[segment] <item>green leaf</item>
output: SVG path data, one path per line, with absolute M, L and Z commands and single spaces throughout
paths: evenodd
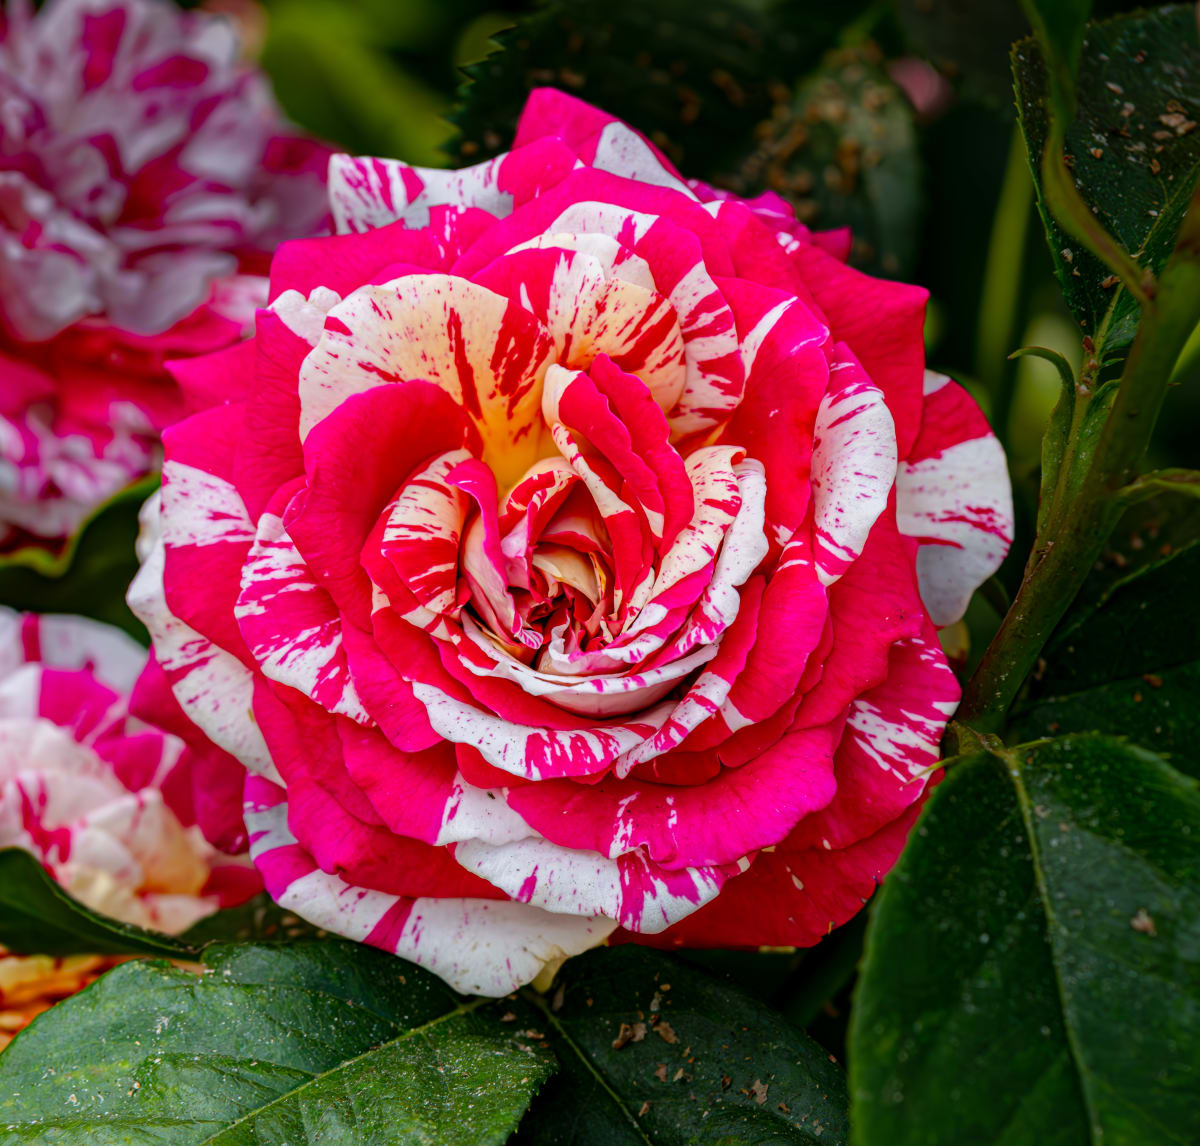
M 1105 563 L 1091 577 L 1047 645 L 1043 655 L 1046 663 L 1034 690 L 1075 691 L 1116 680 L 1153 673 L 1200 660 L 1200 597 L 1194 589 L 1200 581 L 1200 506 L 1191 501 L 1159 498 L 1127 513 L 1105 556 Z M 1179 502 L 1179 512 L 1165 502 Z
M 1027 740 L 1071 732 L 1090 731 L 1126 737 L 1167 757 L 1176 768 L 1200 779 L 1200 706 L 1196 702 L 1200 692 L 1200 661 L 1175 667 L 1126 677 L 1074 691 L 1050 689 L 1049 694 L 1022 705 L 1009 722 L 1008 732 L 1014 739 Z
M 570 1143 L 574 1146 L 633 1144 L 660 1146 L 689 1143 L 835 1145 L 846 1141 L 844 1076 L 826 1052 L 780 1016 L 747 996 L 672 958 L 630 945 L 590 952 L 565 964 L 549 999 L 539 999 L 541 1026 L 554 1047 L 563 1069 L 526 1116 L 519 1141 L 528 1144 Z
M 1169 756 L 1173 764 L 1189 774 L 1200 775 L 1200 706 L 1200 606 L 1193 588 L 1200 573 L 1200 504 L 1168 495 L 1160 495 L 1128 510 L 1111 539 L 1099 569 L 1095 570 L 1044 651 L 1043 662 L 1009 721 L 1009 735 L 1022 740 L 1069 732 L 1095 731 L 1130 737 L 1137 743 Z
M 552 85 L 600 107 L 644 132 L 691 178 L 710 178 L 732 169 L 745 153 L 755 127 L 772 113 L 771 84 L 788 83 L 828 47 L 844 19 L 863 6 L 862 0 L 851 0 L 835 14 L 806 9 L 802 18 L 785 4 L 748 0 L 657 0 L 654 4 L 614 3 L 610 0 L 556 0 L 495 37 L 502 49 L 466 70 L 470 81 L 463 89 L 453 119 L 461 133 L 454 150 L 459 161 L 475 162 L 508 148 L 516 119 L 531 87 Z
M 1063 354 L 1058 351 L 1048 347 L 1038 346 L 1024 346 L 1013 352 L 1008 356 L 1011 361 L 1024 357 L 1036 357 L 1051 363 L 1057 371 L 1061 380 L 1064 392 L 1073 394 L 1075 381 L 1074 372 L 1070 364 Z
M 498 1019 L 507 1002 L 461 1000 L 434 976 L 371 947 L 333 941 L 282 946 L 218 946 L 205 953 L 203 976 L 155 962 L 127 962 L 34 1021 L 0 1057 L 0 1143 L 168 1143 L 232 1146 L 429 1143 L 469 1145 L 506 1142 L 536 1090 L 553 1070 L 553 1058 L 535 1041 Z
M 1176 467 L 1171 467 L 1143 474 L 1122 490 L 1122 496 L 1128 503 L 1140 500 L 1166 492 L 1174 493 L 1193 498 L 1200 498 L 1200 470 L 1185 469 Z
M 760 145 L 742 165 L 732 187 L 747 194 L 768 187 L 790 198 L 801 221 L 817 229 L 850 226 L 856 242 L 851 261 L 866 270 L 898 278 L 911 270 L 916 256 L 922 203 L 921 173 L 912 106 L 884 70 L 880 50 L 871 44 L 830 53 L 813 74 L 799 84 L 791 107 L 776 108 L 771 121 L 760 130 Z
M 73 898 L 53 879 L 30 853 L 20 848 L 0 848 L 0 944 L 20 953 L 58 955 L 85 954 L 147 954 L 183 958 L 193 957 L 197 951 L 195 947 L 164 934 L 121 923 L 92 910 Z
M 87 907 L 58 884 L 29 852 L 16 847 L 0 849 L 0 945 L 21 953 L 56 955 L 98 954 L 155 955 L 186 959 L 195 958 L 206 945 L 214 942 L 285 941 L 321 936 L 325 934 L 281 907 L 262 894 L 240 905 L 220 910 L 200 920 L 184 934 L 178 937 L 120 922 Z
M 1077 188 L 1100 222 L 1141 267 L 1159 272 L 1169 254 L 1200 169 L 1200 95 L 1200 54 L 1194 8 L 1180 5 L 1089 25 L 1079 68 L 1078 111 L 1065 139 Z M 1138 324 L 1139 305 L 1099 260 L 1068 235 L 1047 211 L 1041 180 L 1041 159 L 1047 135 L 1047 71 L 1036 45 L 1029 39 L 1015 45 L 1012 58 L 1020 118 L 1030 156 L 1039 205 L 1057 275 L 1067 301 L 1085 333 L 1093 339 L 1101 364 L 1114 361 L 1131 343 Z
M 1076 105 L 1075 86 L 1086 26 L 1091 8 L 1091 0 L 1021 0 L 1045 56 L 1048 66 L 1048 76 L 1055 113 L 1065 124 L 1073 118 Z
M 1062 504 L 1068 507 L 1074 505 L 1095 456 L 1108 418 L 1118 393 L 1119 380 L 1113 379 L 1099 385 L 1087 401 L 1082 415 L 1074 427 L 1074 440 L 1070 468 L 1066 475 L 1065 487 L 1061 496 Z M 1052 420 L 1060 417 L 1057 409 L 1052 413 Z M 1044 484 L 1043 497 L 1050 488 Z M 1074 395 L 1071 408 L 1073 415 Z
M 1047 523 L 1051 511 L 1055 504 L 1054 494 L 1059 480 L 1062 462 L 1067 450 L 1076 398 L 1075 377 L 1070 364 L 1062 354 L 1052 349 L 1039 346 L 1026 346 L 1007 356 L 1011 359 L 1034 357 L 1050 362 L 1058 372 L 1061 384 L 1059 399 L 1054 406 L 1042 437 L 1041 454 L 1041 496 L 1038 507 L 1037 528 L 1039 535 Z
M 159 477 L 153 474 L 125 488 L 97 508 L 58 553 L 36 546 L 25 547 L 0 556 L 0 601 L 13 608 L 45 612 L 55 611 L 81 613 L 121 627 L 145 643 L 145 630 L 125 606 L 125 592 L 138 567 L 134 546 L 138 532 L 138 513 L 142 505 L 158 486 Z
M 276 904 L 266 893 L 261 893 L 242 904 L 223 909 L 201 919 L 180 936 L 180 941 L 196 949 L 213 942 L 288 941 L 304 938 L 324 937 L 327 933 Z
M 1013 749 L 1008 766 L 986 755 L 959 764 L 933 794 L 912 840 L 875 901 L 851 1027 L 851 1079 L 856 1146 L 1024 1146 L 1172 1146 L 1200 1140 L 1200 1105 L 1193 1100 L 1200 1082 L 1200 790 L 1153 754 L 1102 737 L 1072 737 Z

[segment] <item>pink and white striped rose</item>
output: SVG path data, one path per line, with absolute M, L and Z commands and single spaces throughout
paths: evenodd
M 690 945 L 810 945 L 854 914 L 897 857 L 960 692 L 936 638 L 1008 549 L 1012 510 L 1003 454 L 978 410 L 957 384 L 923 369 L 924 290 L 868 278 L 839 262 L 842 237 L 812 237 L 777 200 L 741 201 L 686 182 L 642 136 L 596 109 L 548 89 L 530 96 L 511 152 L 465 171 L 420 170 L 392 160 L 334 157 L 329 183 L 337 235 L 281 246 L 253 345 L 188 367 L 232 387 L 228 401 L 168 430 L 163 490 L 144 515 L 146 559 L 129 599 L 151 630 L 158 657 L 185 714 L 247 767 L 245 818 L 253 857 L 275 899 L 319 925 L 424 963 L 461 990 L 498 995 L 606 938 Z
M 213 351 L 242 338 L 265 294 L 264 270 L 281 239 L 317 232 L 328 218 L 323 188 L 328 149 L 291 131 L 281 120 L 263 76 L 242 65 L 231 24 L 205 13 L 184 13 L 167 0 L 51 0 L 35 14 L 26 0 L 9 0 L 0 16 L 0 92 L 5 114 L 0 149 L 0 371 L 0 548 L 56 541 L 70 534 L 99 502 L 157 465 L 159 432 L 185 411 L 181 394 L 164 367 L 166 359 Z
M 252 868 L 213 849 L 195 822 L 193 786 L 197 768 L 211 776 L 213 765 L 175 736 L 130 714 L 130 694 L 146 664 L 146 651 L 119 630 L 78 616 L 21 615 L 0 609 L 0 847 L 26 848 L 70 892 L 94 909 L 124 921 L 169 932 L 181 931 L 221 906 L 244 899 L 261 885 Z

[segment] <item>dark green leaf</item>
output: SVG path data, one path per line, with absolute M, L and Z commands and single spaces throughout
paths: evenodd
M 1052 693 L 1023 705 L 1011 719 L 1008 730 L 1013 739 L 1027 740 L 1069 732 L 1094 731 L 1124 737 L 1169 757 L 1171 764 L 1190 775 L 1200 777 L 1200 661 L 1112 681 L 1074 692 Z M 1046 677 L 1052 687 L 1057 678 Z
M 825 1011 L 833 998 L 851 982 L 862 954 L 867 918 L 867 912 L 861 912 L 849 922 L 834 931 L 816 946 L 805 951 L 799 968 L 782 1002 L 781 1012 L 797 1026 L 807 1028 Z
M 1193 498 L 1200 498 L 1200 471 L 1175 467 L 1170 467 L 1143 474 L 1121 492 L 1126 501 L 1131 502 L 1143 499 L 1167 492 Z
M 825 1051 L 775 1013 L 745 995 L 676 960 L 647 950 L 627 946 L 590 952 L 567 963 L 549 1000 L 541 1000 L 542 1021 L 563 1069 L 526 1117 L 520 1138 L 523 1143 L 582 1145 L 720 1143 L 727 1144 L 838 1144 L 846 1140 L 843 1074 Z
M 1079 73 L 1078 112 L 1067 134 L 1067 150 L 1078 189 L 1106 229 L 1142 267 L 1158 272 L 1166 261 L 1200 169 L 1200 52 L 1194 8 L 1176 5 L 1088 26 Z M 1068 303 L 1104 363 L 1120 356 L 1133 340 L 1139 307 L 1103 264 L 1063 231 L 1048 213 L 1041 192 L 1041 158 L 1047 134 L 1047 76 L 1040 52 L 1028 39 L 1015 46 L 1012 59 L 1021 121 L 1038 190 L 1038 201 L 1058 277 Z
M 148 954 L 185 958 L 196 955 L 196 948 L 170 936 L 121 923 L 91 910 L 72 897 L 52 878 L 29 852 L 19 848 L 0 848 L 0 944 L 20 953 L 58 955 L 85 954 Z
M 118 626 L 145 642 L 145 630 L 125 606 L 125 592 L 138 567 L 134 546 L 138 532 L 138 511 L 159 483 L 155 474 L 122 490 L 96 509 L 59 553 L 32 546 L 0 556 L 0 601 L 14 608 L 46 612 L 55 611 L 81 613 Z
M 788 5 L 746 0 L 657 0 L 652 4 L 615 0 L 557 0 L 496 37 L 503 49 L 468 69 L 469 80 L 453 118 L 462 133 L 454 152 L 460 160 L 474 162 L 508 148 L 519 112 L 531 87 L 552 85 L 601 107 L 647 134 L 691 178 L 709 178 L 729 170 L 747 152 L 754 128 L 772 113 L 771 84 L 789 83 L 829 45 L 843 20 L 864 4 L 852 0 L 835 14 L 808 9 L 787 19 Z
M 1082 415 L 1074 429 L 1075 439 L 1071 466 L 1065 478 L 1065 486 L 1062 496 L 1063 504 L 1069 507 L 1074 504 L 1093 460 L 1107 420 L 1118 392 L 1118 381 L 1114 379 L 1100 385 L 1091 396 Z M 1067 419 L 1074 419 L 1074 394 L 1073 401 L 1068 407 Z M 1062 417 L 1056 406 L 1051 419 L 1056 421 Z M 1049 488 L 1043 484 L 1043 497 L 1048 496 Z
M 1071 737 L 1015 749 L 1010 768 L 985 755 L 960 763 L 934 793 L 913 839 L 875 901 L 850 1034 L 853 1111 L 858 1146 L 1024 1146 L 1159 1146 L 1200 1141 L 1200 1106 L 1193 1099 L 1200 1082 L 1200 793 L 1195 782 L 1143 750 L 1102 737 Z
M 325 933 L 275 903 L 263 893 L 237 906 L 226 908 L 203 918 L 181 936 L 180 940 L 197 949 L 211 942 L 287 941 L 301 938 L 323 937 Z
M 1076 396 L 1074 373 L 1069 363 L 1061 353 L 1052 349 L 1038 346 L 1021 347 L 1008 358 L 1035 357 L 1050 362 L 1058 370 L 1061 386 L 1059 398 L 1054 407 L 1042 438 L 1041 459 L 1041 497 L 1039 501 L 1037 527 L 1040 534 L 1045 526 L 1051 509 L 1055 504 L 1054 496 L 1069 439 Z
M 505 1142 L 554 1063 L 538 1041 L 497 1020 L 506 1003 L 461 1000 L 432 975 L 375 949 L 339 941 L 279 946 L 215 947 L 206 952 L 201 976 L 157 962 L 128 962 L 35 1021 L 0 1057 L 0 1143 L 156 1143 L 248 1146 L 427 1143 L 472 1145 Z
M 1091 8 L 1091 0 L 1021 0 L 1048 64 L 1049 82 L 1055 113 L 1065 122 L 1072 120 L 1075 110 L 1075 86 L 1086 26 Z
M 850 226 L 856 242 L 851 261 L 867 270 L 897 278 L 911 270 L 918 243 L 921 206 L 921 175 L 911 103 L 885 73 L 879 49 L 870 44 L 831 53 L 814 73 L 800 84 L 791 106 L 777 107 L 769 125 L 763 125 L 759 147 L 743 164 L 733 187 L 746 193 L 768 187 L 790 198 L 802 222 L 819 229 Z
M 683 949 L 674 953 L 677 958 L 717 979 L 727 983 L 770 1005 L 774 996 L 788 983 L 807 952 L 800 954 L 793 949 L 781 949 L 777 951 L 723 949 Z
M 1164 670 L 1200 660 L 1200 596 L 1194 589 L 1200 582 L 1200 506 L 1189 500 L 1162 497 L 1128 512 L 1113 544 L 1104 555 L 1102 567 L 1093 574 L 1048 644 L 1044 656 L 1046 666 L 1033 692 L 1053 689 L 1055 693 L 1072 692 L 1100 684 Z
M 1193 589 L 1200 572 L 1200 507 L 1194 501 L 1163 494 L 1128 509 L 1099 563 L 1045 650 L 1043 662 L 1009 722 L 1009 737 L 1027 739 L 1070 732 L 1095 731 L 1127 736 L 1143 746 L 1168 755 L 1180 770 L 1200 776 L 1200 645 L 1200 603 Z

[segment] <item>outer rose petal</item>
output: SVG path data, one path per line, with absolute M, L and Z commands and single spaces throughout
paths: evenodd
M 797 847 L 788 839 L 771 851 L 759 855 L 747 873 L 725 884 L 722 895 L 662 935 L 636 939 L 661 947 L 711 947 L 812 946 L 858 913 L 896 861 L 920 810 L 918 803 L 873 836 L 843 850 Z M 754 919 L 753 939 L 748 939 L 745 922 Z M 633 936 L 619 932 L 612 941 L 629 941 Z
M 896 443 L 894 423 L 883 396 L 845 347 L 839 347 L 840 355 L 831 368 L 830 386 L 817 412 L 813 450 L 814 532 L 817 569 L 822 583 L 830 586 L 858 558 L 879 516 L 887 504 L 896 474 Z
M 564 959 L 602 943 L 616 925 L 612 919 L 555 914 L 522 903 L 485 900 L 409 898 L 351 887 L 338 877 L 321 871 L 288 830 L 286 793 L 277 785 L 252 777 L 247 786 L 246 820 L 251 834 L 251 851 L 274 899 L 303 917 L 338 934 L 390 950 L 433 971 L 461 993 L 501 996 L 534 979 L 544 968 L 556 968 Z
M 973 591 L 999 568 L 1011 544 L 1014 528 L 1012 492 L 1003 448 L 967 391 L 945 376 L 926 370 L 924 414 L 920 434 L 897 475 L 897 511 L 900 530 L 920 542 L 917 561 L 922 597 L 932 619 L 940 628 L 962 617 Z
M 518 123 L 514 140 L 514 149 L 531 146 L 537 141 L 557 137 L 565 141 L 587 165 L 644 183 L 671 188 L 693 198 L 694 193 L 667 158 L 641 134 L 618 119 L 555 88 L 536 88 L 531 91 Z
M 514 207 L 514 190 L 525 200 L 560 181 L 577 163 L 570 150 L 551 140 L 539 140 L 517 152 L 509 152 L 474 166 L 456 170 L 417 168 L 397 160 L 334 155 L 329 168 L 329 196 L 338 233 L 368 231 L 400 220 L 413 229 L 429 225 L 432 207 L 447 206 L 454 208 L 480 208 L 500 217 L 509 214 Z
M 851 347 L 873 381 L 883 392 L 895 422 L 899 457 L 907 456 L 921 424 L 924 353 L 923 335 L 925 306 L 929 294 L 923 288 L 872 278 L 844 265 L 817 246 L 801 244 L 793 251 L 793 259 L 836 338 Z
M 160 497 L 156 493 L 145 505 L 140 515 L 142 533 L 138 541 L 143 564 L 131 585 L 127 597 L 130 608 L 149 629 L 159 662 L 183 711 L 217 745 L 250 769 L 271 777 L 278 776 L 269 750 L 252 716 L 253 681 L 250 672 L 235 656 L 219 648 L 168 610 L 163 585 L 163 569 L 166 555 L 160 527 Z

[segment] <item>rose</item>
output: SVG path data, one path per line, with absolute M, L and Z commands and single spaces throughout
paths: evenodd
M 266 291 L 260 276 L 280 239 L 315 232 L 326 218 L 322 176 L 329 150 L 294 133 L 282 123 L 262 76 L 241 66 L 231 26 L 205 13 L 185 13 L 163 0 L 52 0 L 34 16 L 25 4 L 11 4 L 0 32 L 0 84 L 6 110 L 0 157 L 0 363 L 7 381 L 0 402 L 0 547 L 67 537 L 99 502 L 155 466 L 160 429 L 184 412 L 181 395 L 163 366 L 166 359 L 216 350 L 240 338 Z
M 686 183 L 639 134 L 557 91 L 532 95 L 510 153 L 465 171 L 423 171 L 392 161 L 335 157 L 329 183 L 338 236 L 283 245 L 272 264 L 272 305 L 259 314 L 254 354 L 198 359 L 190 368 L 228 386 L 230 400 L 168 430 L 162 496 L 145 513 L 147 560 L 130 593 L 186 715 L 245 764 L 250 850 L 272 896 L 312 922 L 424 963 L 459 989 L 499 995 L 607 936 L 673 945 L 811 944 L 857 911 L 903 845 L 959 692 L 930 622 L 951 622 L 1008 548 L 1012 507 L 1001 449 L 960 387 L 923 369 L 923 290 L 871 279 L 842 265 L 773 201 L 747 204 Z
M 246 864 L 221 856 L 194 825 L 192 773 L 206 761 L 176 737 L 129 714 L 129 695 L 146 664 L 146 651 L 117 629 L 76 616 L 21 615 L 6 609 L 0 611 L 0 846 L 29 850 L 64 887 L 91 908 L 124 921 L 169 932 L 181 931 L 222 905 L 244 899 L 259 886 Z

